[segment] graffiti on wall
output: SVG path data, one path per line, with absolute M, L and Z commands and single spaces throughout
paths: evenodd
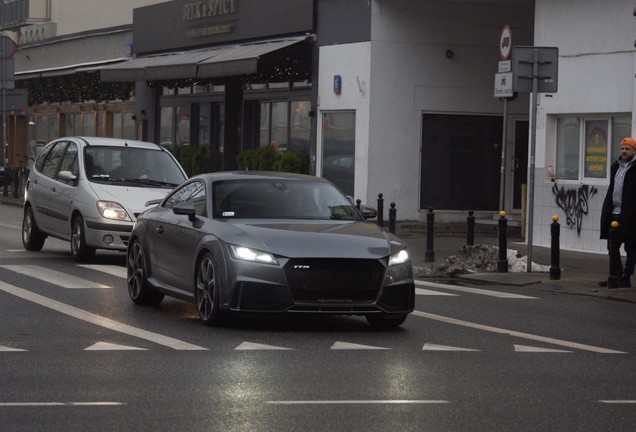
M 555 197 L 555 204 L 564 211 L 566 215 L 566 224 L 571 228 L 576 226 L 577 234 L 580 235 L 583 217 L 588 214 L 589 208 L 589 199 L 598 193 L 598 189 L 594 186 L 582 185 L 577 189 L 573 188 L 566 189 L 566 187 L 559 188 L 558 184 L 555 183 L 552 188 L 552 192 Z

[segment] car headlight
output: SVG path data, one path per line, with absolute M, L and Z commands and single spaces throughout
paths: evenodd
M 107 201 L 97 201 L 97 207 L 100 213 L 104 218 L 123 221 L 131 221 L 131 220 L 125 209 L 119 204 L 115 202 Z
M 278 262 L 272 254 L 242 246 L 230 245 L 230 247 L 233 257 L 238 259 L 247 261 L 263 263 L 272 264 L 278 264 Z
M 388 266 L 392 266 L 404 263 L 408 261 L 409 261 L 410 257 L 408 251 L 405 249 L 393 254 L 389 257 L 389 261 Z

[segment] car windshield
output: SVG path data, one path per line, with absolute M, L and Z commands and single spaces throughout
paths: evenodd
M 216 218 L 239 219 L 287 219 L 344 220 L 363 220 L 356 209 L 348 199 L 336 188 L 332 184 L 316 181 L 305 181 L 278 179 L 253 179 L 248 180 L 232 180 L 215 182 L 213 187 L 214 205 L 214 214 Z
M 115 183 L 117 182 L 144 186 L 145 185 L 155 187 L 160 186 L 173 187 L 184 181 L 185 177 L 175 161 L 168 152 L 159 149 L 126 147 L 102 146 L 88 146 L 85 150 L 84 161 L 86 176 L 90 181 Z

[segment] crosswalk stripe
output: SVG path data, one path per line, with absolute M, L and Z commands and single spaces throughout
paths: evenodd
M 23 352 L 27 350 L 21 349 L 13 348 L 5 346 L 0 346 L 0 352 Z
M 451 290 L 456 291 L 482 295 L 499 298 L 510 299 L 537 299 L 536 297 L 532 297 L 518 294 L 509 293 L 482 289 L 467 287 L 425 281 L 417 280 L 415 282 L 415 286 L 421 286 Z
M 388 350 L 391 348 L 387 348 L 367 345 L 344 342 L 337 341 L 331 346 L 331 350 Z
M 451 346 L 441 345 L 430 343 L 425 343 L 422 349 L 422 350 L 427 351 L 455 351 L 472 352 L 476 352 L 480 350 L 466 348 L 456 347 Z
M 95 288 L 104 289 L 110 289 L 110 286 L 93 282 L 44 267 L 35 265 L 2 265 L 0 267 L 26 276 L 33 277 L 64 288 L 75 289 Z
M 84 351 L 99 351 L 122 350 L 148 350 L 145 348 L 135 347 L 117 344 L 104 342 L 98 342 L 84 349 Z
M 415 288 L 415 294 L 419 295 L 434 296 L 458 296 L 458 294 L 447 293 L 443 292 L 419 288 Z
M 293 350 L 293 348 L 282 347 L 278 346 L 263 344 L 248 342 L 244 342 L 235 348 L 235 350 Z
M 125 334 L 143 339 L 177 350 L 207 350 L 206 348 L 173 338 L 118 322 L 107 318 L 72 306 L 6 283 L 0 280 L 0 290 L 48 308 L 84 321 Z
M 101 265 L 87 264 L 83 264 L 78 266 L 84 268 L 85 268 L 97 271 L 121 278 L 126 279 L 127 275 L 127 269 L 124 267 L 112 265 Z
M 545 348 L 532 346 L 520 345 L 515 344 L 514 347 L 515 352 L 534 353 L 572 353 L 572 351 Z

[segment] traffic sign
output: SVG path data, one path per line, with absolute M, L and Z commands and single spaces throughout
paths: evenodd
M 532 92 L 533 86 L 533 79 L 536 78 L 538 86 L 537 93 L 556 93 L 558 80 L 558 47 L 550 47 L 515 46 L 513 50 L 513 90 L 516 92 Z M 538 69 L 537 77 L 534 76 L 534 66 L 536 62 Z
M 500 98 L 505 97 L 514 97 L 513 89 L 512 82 L 513 84 L 512 72 L 508 72 L 504 73 L 495 73 L 494 97 Z
M 499 48 L 499 52 L 501 60 L 509 60 L 512 48 L 512 40 L 511 29 L 509 25 L 505 25 L 502 29 L 500 33 Z

